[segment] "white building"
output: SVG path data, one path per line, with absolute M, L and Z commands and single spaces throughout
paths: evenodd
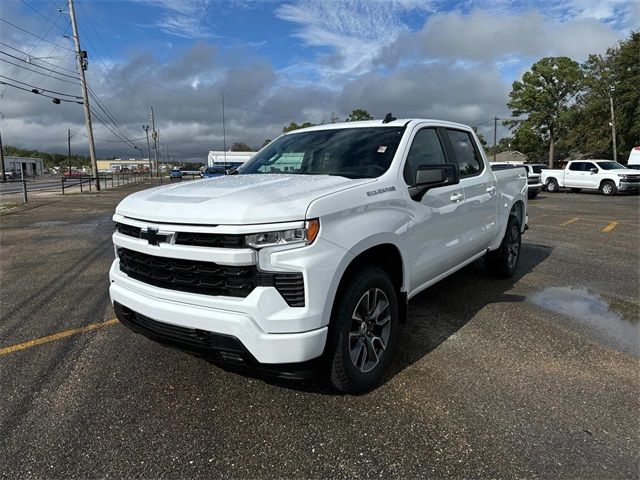
M 4 161 L 5 171 L 8 173 L 12 171 L 16 178 L 20 178 L 21 174 L 22 170 L 25 177 L 41 176 L 43 173 L 43 161 L 39 158 L 10 156 L 4 155 Z
M 236 167 L 242 164 L 251 158 L 256 152 L 247 151 L 249 152 L 226 151 L 209 151 L 207 162 L 207 166 L 230 165 Z

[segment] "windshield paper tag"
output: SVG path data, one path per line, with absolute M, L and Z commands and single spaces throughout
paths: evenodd
M 387 149 L 387 146 L 379 146 L 378 150 L 376 151 L 379 153 L 385 153 Z

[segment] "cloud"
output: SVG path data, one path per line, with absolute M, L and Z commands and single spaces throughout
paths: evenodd
M 166 33 L 175 36 L 185 38 L 209 38 L 214 36 L 207 22 L 207 15 L 212 0 L 135 0 L 154 8 L 152 10 L 160 12 L 159 17 L 155 20 L 154 25 Z
M 379 61 L 386 65 L 395 65 L 410 55 L 420 58 L 447 60 L 486 62 L 504 61 L 514 57 L 568 56 L 580 61 L 585 59 L 589 53 L 601 53 L 621 38 L 621 34 L 610 27 L 592 18 L 576 19 L 559 23 L 534 11 L 512 14 L 497 15 L 492 12 L 484 10 L 474 10 L 467 14 L 457 11 L 432 15 L 427 20 L 421 30 L 414 32 L 405 32 L 393 43 L 381 51 Z
M 381 48 L 394 40 L 407 28 L 401 18 L 403 14 L 417 10 L 426 11 L 430 8 L 430 2 L 413 0 L 300 0 L 294 3 L 290 3 L 280 6 L 276 11 L 278 18 L 297 24 L 298 28 L 295 35 L 307 46 L 326 48 L 329 53 L 322 55 L 321 68 L 325 75 L 342 74 L 359 74 L 365 72 Z

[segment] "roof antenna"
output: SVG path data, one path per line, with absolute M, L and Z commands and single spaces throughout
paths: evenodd
M 397 118 L 393 116 L 391 112 L 388 112 L 382 122 L 384 124 L 389 123 L 393 121 L 397 120 Z

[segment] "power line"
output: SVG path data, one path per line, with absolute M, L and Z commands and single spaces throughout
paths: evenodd
M 120 125 L 120 124 L 111 113 L 104 105 L 93 91 L 89 88 L 88 90 L 90 95 L 96 103 L 100 109 L 111 122 L 114 128 L 117 129 L 124 138 L 129 139 L 129 135 L 126 132 L 124 127 Z
M 83 102 L 74 100 L 62 99 L 42 93 L 38 92 L 38 93 L 32 91 L 32 90 L 15 85 L 12 84 L 4 81 L 0 81 L 0 84 L 8 86 L 27 92 L 36 94 L 41 95 L 45 97 L 50 98 L 59 102 L 67 102 L 72 103 L 83 104 Z
M 44 57 L 39 57 L 33 58 L 38 61 L 55 67 L 62 70 L 76 74 L 76 71 L 71 69 L 65 68 L 57 64 L 42 59 L 45 58 L 55 58 L 53 57 L 48 56 Z M 31 57 L 31 54 L 23 51 L 1 41 L 0 40 L 0 45 L 11 49 L 26 56 L 27 57 Z M 65 57 L 56 57 L 59 58 L 72 58 L 76 55 L 70 55 Z
M 40 13 L 39 11 L 29 4 L 24 0 L 20 0 L 21 2 L 33 11 L 38 15 L 58 28 L 64 32 L 64 29 L 55 22 L 53 21 L 49 18 Z
M 56 47 L 71 51 L 73 51 L 73 49 L 67 47 L 63 47 L 39 35 L 33 33 L 0 17 L 0 21 L 1 21 L 15 28 L 35 37 L 40 39 L 40 40 L 56 46 Z
M 126 141 L 122 140 L 111 140 L 94 138 L 94 140 L 103 142 L 114 143 L 127 143 Z M 70 132 L 86 137 L 88 136 L 80 132 L 72 131 Z M 147 137 L 141 137 L 132 139 L 130 140 L 136 141 L 145 139 Z
M 40 91 L 43 91 L 58 95 L 71 97 L 77 99 L 82 99 L 82 97 L 77 96 L 61 92 L 59 92 L 44 88 L 33 85 L 2 75 L 0 75 L 0 77 L 10 81 L 31 87 L 36 89 Z
M 54 73 L 58 75 L 73 79 L 78 81 L 78 77 L 59 72 L 55 70 L 40 65 L 34 64 L 27 60 L 22 59 L 16 56 L 0 50 L 0 53 L 9 57 L 20 61 L 41 69 Z
M 53 75 L 48 74 L 35 70 L 32 69 L 22 65 L 14 63 L 4 59 L 0 58 L 0 61 L 10 64 L 15 66 L 29 71 L 35 73 L 60 81 L 72 84 L 78 85 L 78 82 L 73 82 L 69 80 L 64 79 L 52 76 Z M 24 80 L 26 77 L 22 79 Z

